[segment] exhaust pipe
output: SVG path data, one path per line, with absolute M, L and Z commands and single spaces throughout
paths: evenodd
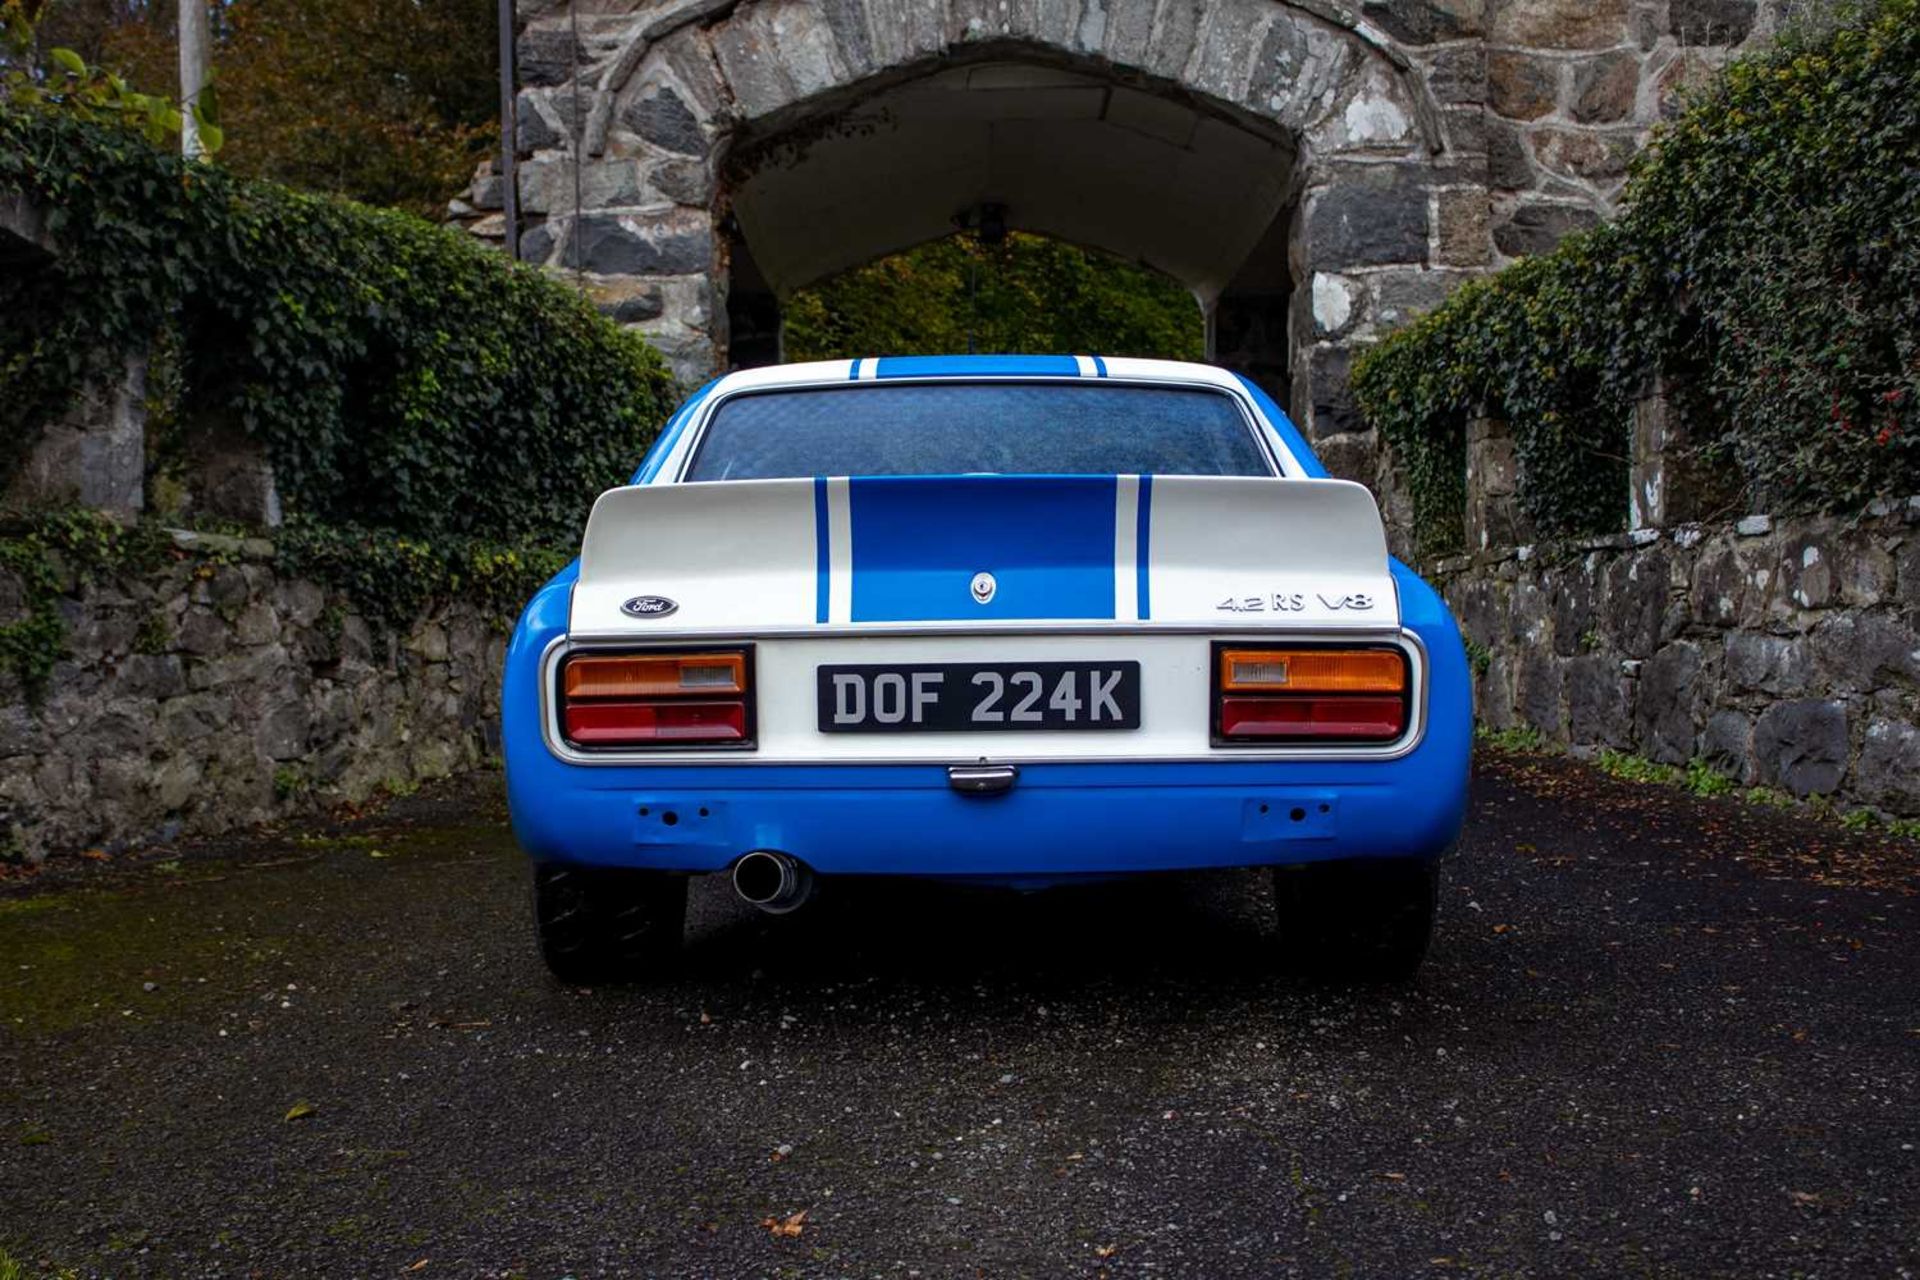
M 733 886 L 741 899 L 770 914 L 786 914 L 805 904 L 812 897 L 814 880 L 811 870 L 803 863 L 787 854 L 775 851 L 759 850 L 742 855 L 734 865 L 732 873 Z

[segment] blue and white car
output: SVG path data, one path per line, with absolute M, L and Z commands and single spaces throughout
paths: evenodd
M 597 499 L 578 560 L 535 595 L 517 625 L 505 666 L 503 728 L 512 823 L 534 866 L 537 925 L 546 962 L 562 980 L 584 983 L 642 976 L 681 944 L 689 876 L 726 872 L 743 898 L 772 913 L 800 906 L 820 878 L 888 875 L 1034 888 L 1089 879 L 1205 868 L 1272 867 L 1281 947 L 1299 964 L 1377 976 L 1408 976 L 1424 956 L 1434 910 L 1436 868 L 1462 827 L 1470 746 L 1469 670 L 1457 628 L 1439 595 L 1387 552 L 1381 518 L 1367 488 L 1330 477 L 1282 411 L 1250 381 L 1210 366 L 1136 359 L 986 356 L 838 361 L 738 371 L 701 389 L 675 414 L 630 483 Z

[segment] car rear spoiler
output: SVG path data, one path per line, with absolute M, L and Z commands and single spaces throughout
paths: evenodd
M 1349 630 L 1397 628 L 1398 610 L 1379 511 L 1366 488 L 1343 480 L 1224 477 L 996 476 L 787 479 L 636 486 L 609 490 L 597 500 L 585 532 L 570 628 L 576 639 L 883 627 L 911 629 L 1177 627 Z

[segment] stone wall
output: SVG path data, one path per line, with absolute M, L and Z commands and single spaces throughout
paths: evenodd
M 1489 188 L 1493 196 L 1493 240 L 1501 261 L 1540 252 L 1571 230 L 1592 224 L 1613 211 L 1631 156 L 1644 144 L 1649 127 L 1674 113 L 1682 92 L 1705 81 L 1744 45 L 1771 37 L 1787 4 L 1752 0 L 1510 0 L 1492 8 L 1484 50 L 1484 96 Z
M 1647 529 L 1571 546 L 1494 549 L 1438 563 L 1430 571 L 1457 614 L 1479 668 L 1475 701 L 1481 725 L 1495 730 L 1530 725 L 1554 742 L 1579 749 L 1616 748 L 1675 765 L 1701 759 L 1740 784 L 1774 787 L 1801 797 L 1820 793 L 1906 817 L 1920 814 L 1920 502 L 1876 503 L 1861 518 L 1743 519 L 1731 525 Z
M 496 749 L 498 692 L 506 638 L 498 624 L 466 608 L 423 619 L 402 634 L 373 625 L 341 595 L 275 570 L 271 543 L 179 532 L 177 561 L 156 575 L 70 585 L 61 605 L 68 647 L 40 698 L 31 700 L 12 673 L 0 673 L 0 854 L 36 859 L 51 851 L 118 846 L 226 829 L 368 796 L 472 765 Z M 17 583 L 0 574 L 0 623 L 15 621 L 23 606 Z

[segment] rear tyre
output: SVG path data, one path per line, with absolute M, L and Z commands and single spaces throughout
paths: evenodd
M 1396 860 L 1358 860 L 1273 868 L 1273 890 L 1283 963 L 1291 971 L 1318 977 L 1394 982 L 1410 980 L 1419 968 L 1429 945 L 1435 908 L 1438 869 L 1436 864 Z
M 564 984 L 585 986 L 634 981 L 654 976 L 668 965 L 682 943 L 687 905 L 688 879 L 661 872 L 536 864 L 533 881 L 534 915 L 542 956 L 551 973 Z

